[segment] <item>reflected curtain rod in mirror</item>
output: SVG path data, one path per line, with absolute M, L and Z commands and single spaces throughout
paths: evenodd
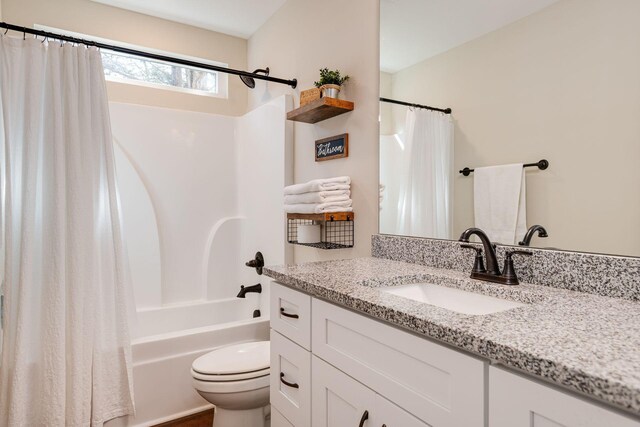
M 524 164 L 523 167 L 537 167 L 541 170 L 546 170 L 549 166 L 549 162 L 545 159 L 543 159 L 535 163 L 532 163 Z M 458 172 L 465 176 L 469 176 L 472 171 L 473 173 L 475 169 L 471 169 L 467 167 L 466 167 L 461 170 Z
M 380 102 L 385 102 L 412 107 L 431 110 L 436 111 L 442 112 L 446 114 L 451 114 L 453 109 L 447 108 L 443 109 L 419 104 L 410 103 L 383 97 L 379 97 Z

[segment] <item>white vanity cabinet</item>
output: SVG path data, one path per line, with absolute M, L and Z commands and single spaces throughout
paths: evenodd
M 283 426 L 308 427 L 361 427 L 381 426 L 394 427 L 483 427 L 485 416 L 485 388 L 486 362 L 345 309 L 272 282 L 271 294 L 272 338 L 271 403 L 282 421 L 272 422 L 273 427 Z
M 272 282 L 271 293 L 271 379 L 272 427 L 576 427 L 640 427 L 637 419 L 557 388 L 495 366 L 490 366 L 488 361 L 445 346 L 368 317 Z
M 500 368 L 492 366 L 490 370 L 489 381 L 489 427 L 640 427 L 640 422 L 584 399 Z

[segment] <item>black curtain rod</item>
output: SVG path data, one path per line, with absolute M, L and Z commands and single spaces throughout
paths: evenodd
M 549 162 L 545 159 L 543 159 L 535 163 L 532 163 L 524 164 L 523 167 L 537 167 L 541 170 L 546 170 L 549 166 Z M 474 169 L 471 169 L 467 167 L 466 167 L 458 172 L 462 174 L 465 176 L 469 176 L 471 172 L 474 172 Z
M 93 46 L 98 48 L 131 55 L 192 67 L 240 76 L 250 77 L 258 80 L 262 80 L 291 86 L 292 88 L 296 88 L 297 84 L 297 79 L 287 80 L 244 71 L 187 60 L 143 51 L 116 46 L 94 41 L 89 41 L 73 37 L 30 28 L 6 23 L 0 21 L 0 28 L 17 32 L 38 36 L 89 46 Z
M 382 97 L 378 98 L 381 102 L 385 102 L 412 107 L 437 111 L 447 114 L 451 114 L 452 112 L 451 108 L 442 109 L 419 104 L 415 104 L 391 99 Z

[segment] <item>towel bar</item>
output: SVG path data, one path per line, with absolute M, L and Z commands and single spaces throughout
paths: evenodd
M 524 164 L 523 167 L 537 167 L 541 170 L 546 170 L 549 166 L 549 162 L 545 159 L 543 159 L 535 163 L 532 163 Z M 467 167 L 466 167 L 461 170 L 458 172 L 465 176 L 469 176 L 471 172 L 474 172 L 474 169 L 471 169 Z

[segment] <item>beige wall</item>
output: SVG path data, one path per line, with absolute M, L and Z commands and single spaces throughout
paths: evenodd
M 104 5 L 87 0 L 1 0 L 3 19 L 11 23 L 30 27 L 39 24 L 138 45 L 227 63 L 230 68 L 246 70 L 246 40 Z M 228 99 L 222 99 L 108 82 L 108 94 L 111 101 L 123 102 L 230 115 L 241 115 L 246 112 L 247 94 L 246 88 L 236 76 L 229 76 L 229 88 Z
M 312 260 L 366 256 L 370 254 L 370 236 L 377 232 L 378 216 L 378 99 L 379 87 L 378 28 L 379 0 L 325 0 L 321 9 L 335 13 L 317 13 L 317 2 L 310 0 L 290 0 L 248 41 L 248 68 L 270 66 L 273 75 L 298 79 L 299 85 L 296 90 L 280 85 L 259 83 L 256 90 L 249 92 L 249 106 L 253 107 L 284 93 L 293 93 L 297 105 L 300 90 L 310 88 L 318 77 L 318 70 L 323 67 L 338 68 L 352 77 L 340 97 L 356 102 L 354 111 L 314 125 L 295 123 L 294 181 L 298 183 L 317 178 L 345 175 L 352 177 L 352 193 L 355 215 L 355 248 L 342 250 L 321 250 L 299 246 L 295 246 L 294 257 L 296 262 Z M 314 140 L 349 132 L 349 158 L 317 163 L 314 160 Z
M 551 7 L 502 29 L 397 73 L 392 77 L 393 96 L 408 101 L 452 108 L 455 121 L 455 172 L 466 166 L 472 167 L 549 159 L 551 166 L 547 171 L 527 170 L 527 215 L 529 224 L 540 223 L 549 229 L 550 238 L 536 241 L 542 245 L 569 249 L 640 256 L 640 121 L 640 3 L 636 0 L 562 0 Z M 473 178 L 455 173 L 455 233 L 473 224 Z

